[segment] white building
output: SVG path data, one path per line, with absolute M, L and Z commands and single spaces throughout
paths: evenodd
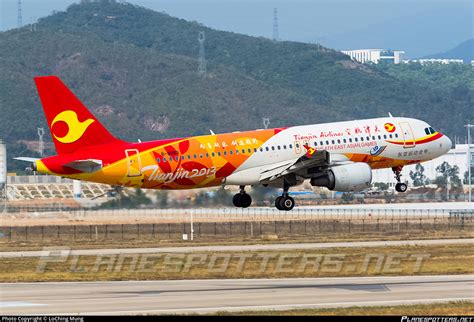
M 366 63 L 371 62 L 377 64 L 381 63 L 385 63 L 398 64 L 402 62 L 402 55 L 406 52 L 398 50 L 376 49 L 359 49 L 357 50 L 351 50 L 343 51 L 341 52 L 351 57 L 351 59 L 355 60 L 362 63 Z
M 468 144 L 457 144 L 454 149 L 452 149 L 446 154 L 433 160 L 421 163 L 425 169 L 424 174 L 428 179 L 433 180 L 440 174 L 436 172 L 436 167 L 446 161 L 452 166 L 457 165 L 459 168 L 459 177 L 463 181 L 465 172 L 468 171 Z M 373 170 L 373 182 L 383 182 L 392 184 L 396 183 L 392 169 Z M 415 171 L 415 165 L 404 166 L 402 173 L 402 181 L 412 182 L 409 175 L 410 171 Z M 474 145 L 471 144 L 471 166 L 471 172 L 474 168 Z
M 462 64 L 465 62 L 461 59 L 416 59 L 414 60 L 403 60 L 403 63 L 420 63 L 421 65 L 438 64 Z

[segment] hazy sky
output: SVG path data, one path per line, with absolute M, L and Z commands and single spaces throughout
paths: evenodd
M 195 20 L 213 28 L 258 36 L 272 37 L 273 8 L 278 8 L 279 34 L 281 39 L 309 42 L 319 42 L 340 49 L 359 44 L 363 47 L 377 47 L 389 45 L 390 48 L 404 49 L 413 56 L 446 50 L 473 36 L 473 1 L 460 0 L 321 0 L 201 0 L 131 0 L 130 2 L 188 20 Z M 23 0 L 23 23 L 27 24 L 37 18 L 48 15 L 54 10 L 65 10 L 70 4 L 80 2 L 69 0 Z M 16 27 L 17 21 L 17 0 L 0 0 L 1 21 L 0 28 L 6 30 Z M 417 37 L 422 37 L 426 40 L 421 48 Z

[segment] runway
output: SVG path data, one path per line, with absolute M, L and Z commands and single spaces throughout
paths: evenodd
M 0 314 L 23 314 L 91 314 L 95 315 L 108 314 L 163 314 L 186 313 L 205 313 L 222 311 L 309 308 L 411 304 L 474 299 L 474 275 L 450 275 L 444 276 L 353 277 L 345 278 L 256 279 L 149 281 L 100 282 L 22 283 L 11 283 L 1 284 Z
M 446 239 L 424 240 L 377 241 L 344 242 L 322 243 L 297 243 L 275 244 L 236 245 L 212 246 L 189 246 L 146 248 L 125 248 L 103 249 L 84 249 L 70 250 L 67 248 L 69 255 L 87 256 L 104 255 L 135 254 L 177 253 L 207 252 L 252 251 L 296 250 L 306 250 L 332 248 L 377 247 L 392 246 L 420 246 L 439 245 L 462 244 L 470 244 L 474 243 L 474 238 L 466 238 L 464 239 Z M 0 252 L 0 258 L 35 257 L 47 256 L 51 250 L 61 250 L 61 247 L 53 247 L 51 248 L 45 248 L 45 251 L 26 251 Z

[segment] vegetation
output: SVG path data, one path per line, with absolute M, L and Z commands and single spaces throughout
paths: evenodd
M 424 173 L 425 169 L 422 164 L 416 164 L 415 171 L 411 170 L 409 174 L 409 175 L 412 180 L 415 187 L 424 186 L 427 184 L 429 184 L 429 180 Z
M 382 70 L 354 62 L 342 53 L 316 45 L 292 42 L 274 43 L 270 40 L 214 30 L 195 22 L 190 22 L 129 4 L 90 3 L 70 6 L 66 12 L 57 13 L 39 20 L 36 33 L 27 27 L 0 33 L 0 110 L 1 116 L 0 137 L 10 144 L 15 144 L 19 139 L 36 140 L 36 127 L 46 125 L 32 78 L 38 75 L 54 74 L 60 76 L 108 128 L 120 138 L 131 141 L 190 135 L 207 134 L 209 129 L 219 132 L 260 128 L 262 117 L 271 115 L 271 126 L 275 127 L 353 119 L 386 116 L 388 111 L 395 115 L 421 118 L 450 135 L 463 135 L 462 122 L 473 117 L 472 70 L 464 70 L 457 86 L 441 90 L 432 83 L 394 76 L 391 69 Z M 208 73 L 203 77 L 197 76 L 198 33 L 205 30 Z M 458 79 L 459 71 L 447 71 L 451 78 Z
M 313 253 L 306 250 L 251 252 L 225 252 L 224 256 L 229 256 L 229 263 L 217 261 L 213 269 L 209 269 L 209 259 L 217 253 L 210 252 L 194 253 L 188 256 L 202 256 L 203 260 L 198 264 L 189 266 L 187 255 L 181 256 L 174 254 L 171 264 L 162 258 L 167 254 L 149 254 L 149 256 L 160 255 L 144 270 L 127 255 L 120 269 L 116 269 L 120 262 L 118 254 L 103 259 L 102 265 L 97 265 L 98 256 L 82 256 L 78 259 L 71 256 L 64 261 L 48 263 L 45 272 L 38 272 L 38 258 L 4 258 L 0 263 L 0 282 L 79 281 L 136 280 L 234 278 L 273 278 L 296 277 L 390 276 L 409 275 L 473 274 L 474 269 L 471 264 L 474 256 L 473 245 L 402 246 L 398 247 L 340 248 L 317 249 Z M 309 255 L 328 256 L 327 263 L 323 259 L 320 266 L 300 266 L 304 257 Z M 390 267 L 388 257 L 396 254 L 400 259 L 400 264 Z M 367 254 L 376 254 L 384 259 L 380 266 L 375 259 L 367 261 Z M 285 269 L 281 269 L 280 256 L 287 256 Z M 262 255 L 268 258 L 268 264 L 262 270 Z M 420 266 L 416 264 L 420 255 L 424 255 Z M 248 256 L 244 264 L 240 263 L 241 256 Z M 338 261 L 340 265 L 333 262 Z
M 317 315 L 328 316 L 365 316 L 369 315 L 412 316 L 449 316 L 453 315 L 460 316 L 466 316 L 471 315 L 474 309 L 474 302 L 470 301 L 453 301 L 445 303 L 424 304 L 385 306 L 377 306 L 337 308 L 325 308 L 303 309 L 287 310 L 283 311 L 279 310 L 237 312 L 219 312 L 215 315 L 240 315 L 244 316 L 248 315 L 281 316 L 313 316 Z

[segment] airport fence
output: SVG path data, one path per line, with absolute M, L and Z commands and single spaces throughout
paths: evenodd
M 418 204 L 418 207 L 399 207 L 394 204 L 392 208 L 382 205 L 376 206 L 368 205 L 363 207 L 357 206 L 335 207 L 328 206 L 312 207 L 298 207 L 288 212 L 278 210 L 272 207 L 228 208 L 207 208 L 153 209 L 126 209 L 92 210 L 83 209 L 79 210 L 61 209 L 53 211 L 49 210 L 41 211 L 34 208 L 18 209 L 14 212 L 6 212 L 21 216 L 32 216 L 36 218 L 66 218 L 70 220 L 107 219 L 107 218 L 140 220 L 140 219 L 163 220 L 181 220 L 185 221 L 192 217 L 197 221 L 202 220 L 216 220 L 220 221 L 231 220 L 295 220 L 338 219 L 349 220 L 374 218 L 395 219 L 440 218 L 461 217 L 470 218 L 474 217 L 474 209 L 465 207 L 433 208 L 428 205 Z
M 401 219 L 390 218 L 352 219 L 288 220 L 260 221 L 193 222 L 193 239 L 221 237 L 237 237 L 248 238 L 266 236 L 290 237 L 344 234 L 362 234 L 371 233 L 390 234 L 429 231 L 444 231 L 461 230 L 472 231 L 473 227 L 472 217 L 465 217 L 461 216 L 448 218 L 431 218 L 421 217 L 414 219 L 405 218 Z M 191 236 L 191 222 L 169 223 L 125 224 L 111 224 L 93 225 L 89 224 L 67 225 L 22 226 L 0 227 L 0 242 L 42 241 L 51 240 L 61 241 L 148 240 L 181 240 L 184 234 Z

